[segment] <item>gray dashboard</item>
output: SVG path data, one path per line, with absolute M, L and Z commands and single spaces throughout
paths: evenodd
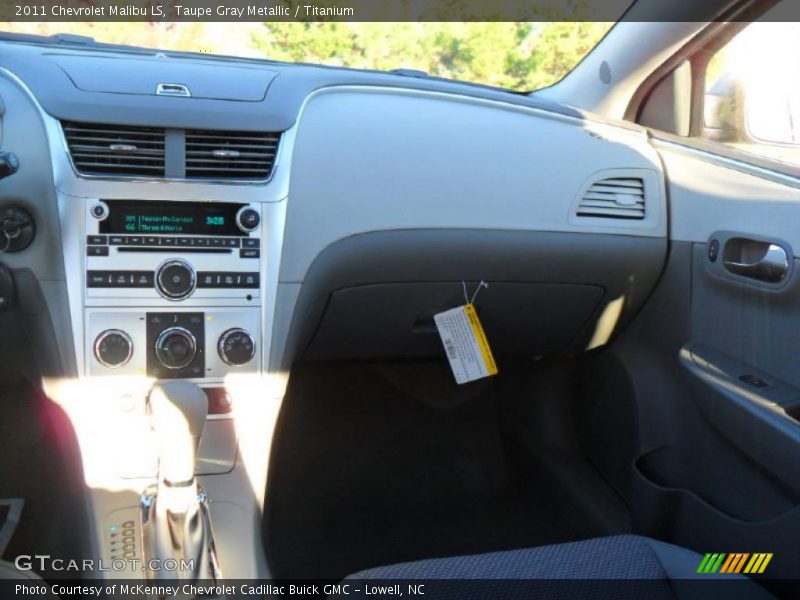
M 602 344 L 637 311 L 657 280 L 667 252 L 667 212 L 663 173 L 658 157 L 641 129 L 604 123 L 564 106 L 492 88 L 390 74 L 268 62 L 69 49 L 48 45 L 4 43 L 0 59 L 0 96 L 6 105 L 1 149 L 17 152 L 23 166 L 17 174 L 0 182 L 0 203 L 18 202 L 31 208 L 40 226 L 36 242 L 25 252 L 1 257 L 15 270 L 28 270 L 46 299 L 52 335 L 41 334 L 45 345 L 56 339 L 63 372 L 81 371 L 78 293 L 82 284 L 71 266 L 82 264 L 66 239 L 80 237 L 81 228 L 73 229 L 72 199 L 127 198 L 258 202 L 264 206 L 266 255 L 262 270 L 264 370 L 287 370 L 294 360 L 428 356 L 439 351 L 428 322 L 431 311 L 456 302 L 462 281 L 485 280 L 496 284 L 485 313 L 498 353 L 577 353 Z M 173 128 L 284 132 L 272 180 L 249 185 L 167 180 L 85 179 L 70 168 L 58 121 L 63 120 Z M 610 218 L 586 208 L 598 187 L 640 181 L 640 217 Z M 157 83 L 182 83 L 194 92 L 191 98 L 156 96 Z M 541 312 L 516 326 L 503 316 L 530 306 Z M 386 299 L 404 297 L 405 309 Z M 392 334 L 381 341 L 374 332 L 382 330 Z M 368 323 L 360 306 L 372 307 Z M 548 342 L 524 344 L 526 336 Z
M 366 85 L 428 90 L 507 102 L 577 117 L 582 115 L 576 110 L 548 101 L 484 86 L 376 72 L 262 61 L 202 57 L 177 53 L 106 52 L 27 44 L 5 44 L 1 64 L 25 82 L 45 110 L 56 118 L 80 121 L 191 128 L 213 126 L 224 129 L 284 131 L 293 125 L 307 96 L 316 89 L 342 85 Z M 186 110 L 185 98 L 154 96 L 155 83 L 184 83 L 194 90 L 190 112 Z M 151 85 L 149 94 L 142 93 L 137 87 Z

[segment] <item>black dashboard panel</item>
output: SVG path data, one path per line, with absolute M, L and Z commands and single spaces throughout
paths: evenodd
M 666 239 L 594 234 L 452 229 L 373 232 L 348 238 L 326 248 L 312 264 L 300 292 L 288 338 L 285 368 L 294 360 L 377 359 L 441 356 L 441 344 L 432 321 L 433 314 L 464 303 L 462 279 L 473 289 L 481 279 L 490 283 L 475 302 L 496 354 L 580 354 L 588 348 L 604 310 L 614 299 L 625 299 L 607 335 L 612 336 L 627 325 L 655 285 L 666 254 Z
M 237 212 L 245 205 L 236 203 L 168 202 L 129 200 L 104 200 L 109 209 L 108 217 L 100 223 L 100 234 L 172 234 L 222 236 L 240 236 L 242 232 L 236 222 Z

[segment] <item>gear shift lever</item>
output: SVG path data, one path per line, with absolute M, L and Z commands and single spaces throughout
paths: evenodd
M 196 384 L 182 381 L 157 383 L 150 393 L 150 404 L 152 424 L 158 440 L 159 456 L 159 483 L 163 482 L 170 486 L 188 485 L 193 482 L 197 450 L 204 430 L 207 416 L 208 402 L 206 395 Z
M 162 565 L 169 559 L 191 565 L 187 570 L 147 572 L 151 579 L 173 578 L 195 580 L 218 580 L 220 576 L 214 545 L 209 513 L 204 493 L 197 483 L 194 476 L 197 451 L 206 422 L 208 401 L 204 391 L 192 382 L 175 381 L 158 383 L 152 389 L 149 400 L 152 425 L 158 443 L 159 469 L 157 484 L 144 492 L 141 503 L 143 546 L 148 559 L 160 559 Z

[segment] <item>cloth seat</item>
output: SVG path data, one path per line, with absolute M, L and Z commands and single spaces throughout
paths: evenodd
M 618 535 L 561 544 L 475 555 L 430 559 L 368 569 L 349 576 L 344 582 L 384 580 L 434 581 L 435 598 L 468 598 L 491 597 L 515 599 L 538 597 L 559 598 L 599 598 L 603 597 L 660 599 L 689 598 L 707 598 L 708 584 L 726 585 L 731 596 L 739 598 L 769 598 L 773 597 L 752 581 L 739 575 L 696 574 L 703 556 L 686 549 L 638 535 Z

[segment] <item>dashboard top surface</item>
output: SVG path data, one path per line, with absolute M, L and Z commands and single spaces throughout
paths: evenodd
M 181 128 L 202 128 L 285 131 L 293 125 L 306 98 L 316 89 L 342 85 L 357 85 L 424 90 L 512 104 L 576 118 L 585 118 L 585 114 L 569 107 L 536 97 L 479 85 L 433 78 L 313 65 L 221 58 L 206 58 L 172 53 L 164 54 L 82 49 L 39 44 L 0 42 L 0 65 L 24 81 L 47 112 L 58 119 Z M 159 84 L 185 84 L 192 93 L 192 97 L 157 96 L 155 87 Z

